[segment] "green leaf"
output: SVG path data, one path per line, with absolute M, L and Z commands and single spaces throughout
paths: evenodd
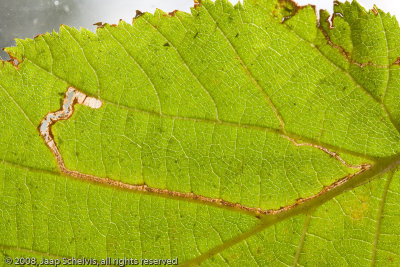
M 133 24 L 101 25 L 95 33 L 62 25 L 59 31 L 38 36 L 34 39 L 17 40 L 17 46 L 5 49 L 13 59 L 0 65 L 0 260 L 24 256 L 52 259 L 72 258 L 113 259 L 177 259 L 179 264 L 228 265 L 303 265 L 396 266 L 400 264 L 399 173 L 396 168 L 400 162 L 400 89 L 400 28 L 395 18 L 376 8 L 368 12 L 357 3 L 335 3 L 335 15 L 330 22 L 327 11 L 321 11 L 319 21 L 312 6 L 299 7 L 289 0 L 250 0 L 234 6 L 224 0 L 196 4 L 191 13 L 175 12 L 168 15 L 158 9 L 155 14 L 143 13 L 134 19 Z

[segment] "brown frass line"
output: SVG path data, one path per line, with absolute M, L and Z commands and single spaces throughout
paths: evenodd
M 96 98 L 88 96 L 77 89 L 69 86 L 65 95 L 61 109 L 55 112 L 51 112 L 46 115 L 39 126 L 40 133 L 46 144 L 52 152 L 62 173 L 79 179 L 132 191 L 136 191 L 148 193 L 156 195 L 166 196 L 184 199 L 188 199 L 194 201 L 199 201 L 205 204 L 212 204 L 221 207 L 232 208 L 241 210 L 245 212 L 256 214 L 271 215 L 277 214 L 291 209 L 301 204 L 316 198 L 337 187 L 342 185 L 352 178 L 371 168 L 371 164 L 362 164 L 355 166 L 347 163 L 334 152 L 332 152 L 326 148 L 308 143 L 297 143 L 294 139 L 284 135 L 281 136 L 287 139 L 296 146 L 309 146 L 321 150 L 335 158 L 348 168 L 360 169 L 356 173 L 347 175 L 330 185 L 325 187 L 318 193 L 306 198 L 300 198 L 293 204 L 282 207 L 278 209 L 272 209 L 266 210 L 259 208 L 245 206 L 241 204 L 227 201 L 217 198 L 206 197 L 192 193 L 187 193 L 151 187 L 144 184 L 137 185 L 129 184 L 108 178 L 104 178 L 67 169 L 61 154 L 54 140 L 51 130 L 51 126 L 60 120 L 66 120 L 70 118 L 74 111 L 74 105 L 79 104 L 90 107 L 94 109 L 99 109 L 103 105 L 102 101 Z

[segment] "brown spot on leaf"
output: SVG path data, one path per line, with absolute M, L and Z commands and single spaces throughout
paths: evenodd
M 375 15 L 376 17 L 378 15 L 378 11 L 375 5 L 372 10 L 371 8 L 371 10 Z
M 136 10 L 136 12 L 135 19 L 136 19 L 143 15 L 145 13 L 140 11 L 141 10 Z
M 168 13 L 168 15 L 172 17 L 175 16 L 178 11 L 179 10 L 175 10 L 173 11 Z
M 93 24 L 93 25 L 97 26 L 97 29 L 101 28 L 105 28 L 104 27 L 107 23 L 98 22 Z
M 39 37 L 45 35 L 43 34 L 39 34 L 35 36 L 34 39 L 38 38 Z
M 7 62 L 11 64 L 16 70 L 19 70 L 19 64 L 23 61 L 19 61 L 18 58 L 17 58 L 12 55 L 7 51 L 4 49 L 6 48 L 3 48 L 1 49 L 7 53 L 10 58 L 9 60 L 1 60 L 3 67 L 4 67 L 5 62 Z

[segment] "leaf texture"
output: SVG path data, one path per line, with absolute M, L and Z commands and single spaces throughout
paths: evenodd
M 376 266 L 398 265 L 400 260 L 398 199 L 399 189 L 397 166 L 400 161 L 400 115 L 398 106 L 400 78 L 400 28 L 395 18 L 376 8 L 368 12 L 357 3 L 336 3 L 333 19 L 326 11 L 321 11 L 319 21 L 312 6 L 299 7 L 291 1 L 251 0 L 234 6 L 224 0 L 197 3 L 191 13 L 177 12 L 167 14 L 159 10 L 153 14 L 145 13 L 133 20 L 133 24 L 101 25 L 95 33 L 62 25 L 59 32 L 48 33 L 32 39 L 17 40 L 17 46 L 5 49 L 14 60 L 0 64 L 0 212 L 0 257 L 27 255 L 52 258 L 72 257 L 113 258 L 178 258 L 180 264 L 199 264 L 215 266 L 325 265 Z M 103 103 L 100 109 L 95 109 L 73 102 L 71 118 L 54 122 L 50 131 L 57 148 L 45 143 L 38 131 L 45 115 L 65 107 L 65 94 L 69 86 Z

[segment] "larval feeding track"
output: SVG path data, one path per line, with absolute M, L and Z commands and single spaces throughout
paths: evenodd
M 66 168 L 64 162 L 56 144 L 53 137 L 51 130 L 51 126 L 55 123 L 60 120 L 66 120 L 71 117 L 74 111 L 74 107 L 75 103 L 81 104 L 95 109 L 99 109 L 102 105 L 102 101 L 98 99 L 92 97 L 88 97 L 87 95 L 72 87 L 69 87 L 65 95 L 61 109 L 55 112 L 48 113 L 42 121 L 39 127 L 40 133 L 47 145 L 53 153 L 56 159 L 61 171 L 65 173 L 70 174 L 71 171 Z
M 326 148 L 315 144 L 309 143 L 300 143 L 298 142 L 294 139 L 288 136 L 284 135 L 281 136 L 291 141 L 295 146 L 301 147 L 302 146 L 307 146 L 316 148 L 326 153 L 332 157 L 333 157 L 343 164 L 345 166 L 349 168 L 356 169 L 363 169 L 372 167 L 369 165 L 371 164 L 364 163 L 357 165 L 352 165 L 350 164 L 340 157 L 338 153 L 331 151 L 330 150 Z
M 60 120 L 66 120 L 70 118 L 74 111 L 74 104 L 80 104 L 95 109 L 101 108 L 103 104 L 101 100 L 87 95 L 75 88 L 69 87 L 65 95 L 61 109 L 57 111 L 48 113 L 39 125 L 39 131 L 45 142 L 54 155 L 61 172 L 65 174 L 79 179 L 107 185 L 127 190 L 145 192 L 158 195 L 167 196 L 195 201 L 199 201 L 205 204 L 212 204 L 222 207 L 239 209 L 245 212 L 256 214 L 277 214 L 291 209 L 299 205 L 314 199 L 344 184 L 353 177 L 358 175 L 367 170 L 370 169 L 371 165 L 365 164 L 354 166 L 346 162 L 336 153 L 331 151 L 324 147 L 308 143 L 299 143 L 292 138 L 282 135 L 282 136 L 290 141 L 296 146 L 309 146 L 321 150 L 335 158 L 347 167 L 358 169 L 356 173 L 348 175 L 328 186 L 324 187 L 321 191 L 314 195 L 304 198 L 298 199 L 294 204 L 283 207 L 279 209 L 269 210 L 264 210 L 259 208 L 249 207 L 236 203 L 229 202 L 222 199 L 206 197 L 192 193 L 186 193 L 151 187 L 144 184 L 136 185 L 123 183 L 112 179 L 99 177 L 93 175 L 82 173 L 78 171 L 70 170 L 66 167 L 61 154 L 58 149 L 57 145 L 54 140 L 51 130 L 51 126 Z

